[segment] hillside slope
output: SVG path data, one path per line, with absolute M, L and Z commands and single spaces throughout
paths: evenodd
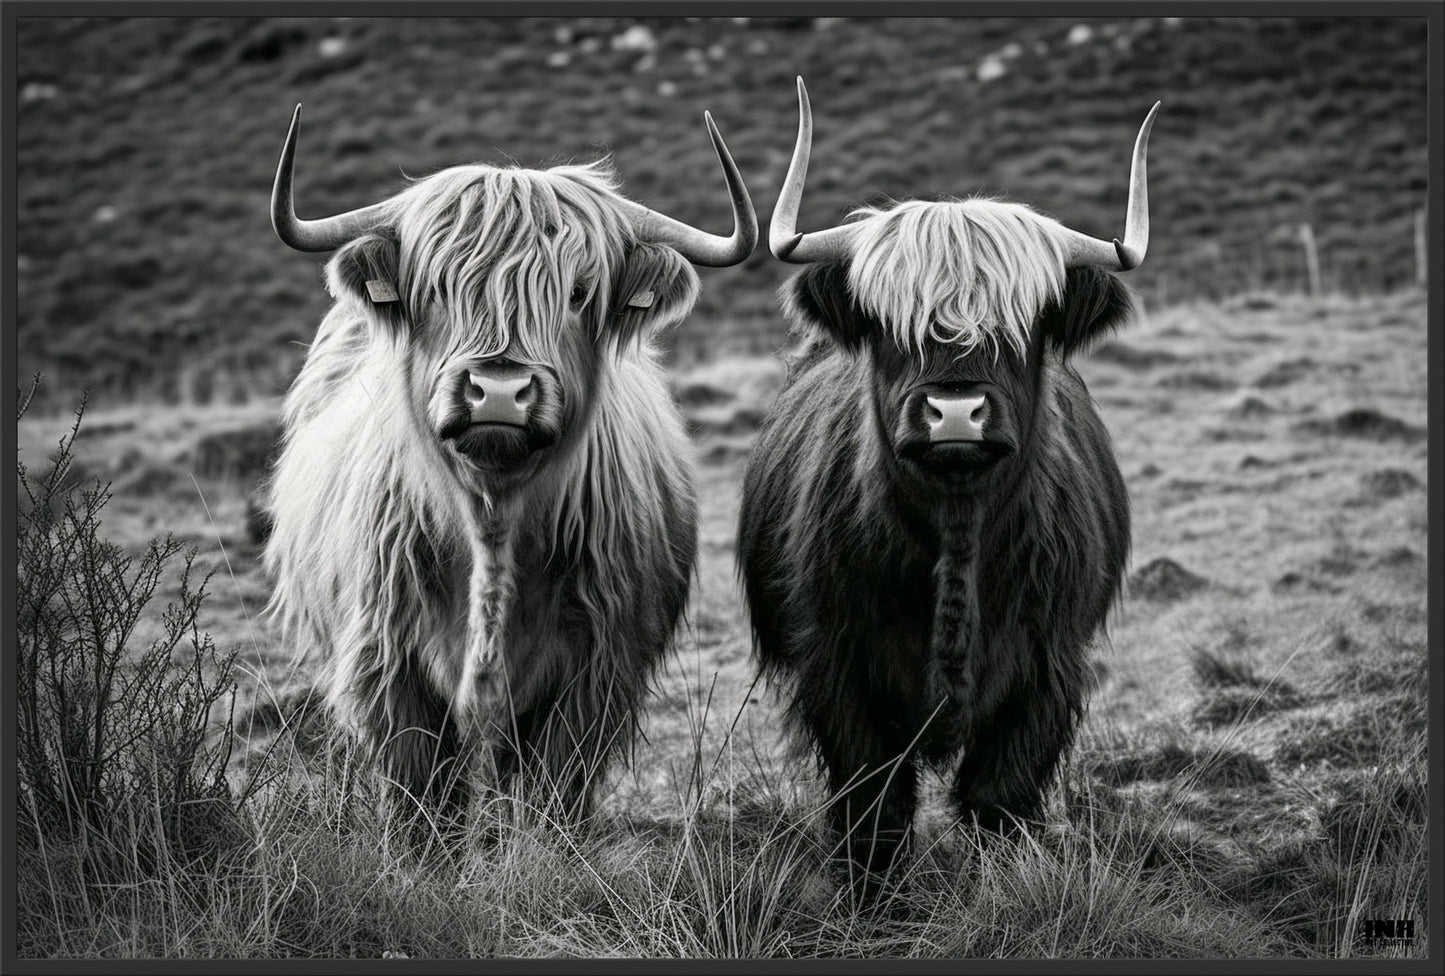
M 814 106 L 817 136 L 802 225 L 837 223 L 851 206 L 889 195 L 1006 193 L 1103 237 L 1120 232 L 1132 135 L 1155 98 L 1165 103 L 1151 143 L 1152 253 L 1130 282 L 1152 300 L 1224 295 L 1259 286 L 1299 287 L 1305 273 L 1296 227 L 1308 221 L 1319 240 L 1327 286 L 1351 291 L 1387 288 L 1414 279 L 1413 222 L 1426 186 L 1426 33 L 1424 20 L 689 19 L 30 19 L 18 25 L 19 330 L 21 375 L 45 370 L 44 406 L 64 410 L 85 386 L 116 400 L 238 401 L 283 390 L 324 307 L 317 257 L 290 252 L 272 236 L 266 211 L 276 156 L 294 103 L 305 102 L 297 207 L 307 216 L 371 202 L 442 166 L 475 159 L 531 165 L 611 150 L 630 195 L 684 219 L 719 231 L 727 210 L 701 117 L 706 108 L 716 117 L 767 222 L 797 126 L 793 76 L 806 76 Z M 705 296 L 674 342 L 683 364 L 720 351 L 767 351 L 782 338 L 772 295 L 788 269 L 760 249 L 743 268 L 703 272 Z

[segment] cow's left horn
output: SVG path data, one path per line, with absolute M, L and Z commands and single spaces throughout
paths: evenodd
M 1068 249 L 1065 264 L 1070 267 L 1095 267 L 1113 271 L 1130 271 L 1141 263 L 1147 251 L 1149 236 L 1147 177 L 1147 143 L 1154 119 L 1162 103 L 1156 101 L 1141 127 L 1136 140 L 1132 163 L 1124 240 L 1108 242 L 1069 229 Z
M 295 214 L 293 196 L 294 163 L 301 107 L 298 103 L 280 158 L 272 192 L 272 224 L 279 238 L 293 249 L 309 252 L 332 250 L 382 225 L 386 219 L 385 204 L 376 204 L 330 217 L 312 220 L 299 219 Z
M 734 222 L 733 233 L 727 237 L 710 234 L 633 201 L 622 199 L 620 203 L 639 239 L 672 246 L 692 264 L 711 267 L 725 267 L 739 264 L 749 256 L 756 246 L 759 234 L 756 212 L 740 173 L 710 114 L 705 111 L 705 121 L 727 182 Z

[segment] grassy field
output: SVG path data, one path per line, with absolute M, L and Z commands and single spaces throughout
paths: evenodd
M 147 712 L 148 685 L 116 699 L 117 729 L 155 718 L 176 754 L 227 769 L 226 789 L 173 763 L 169 790 L 94 791 L 93 833 L 42 825 L 17 851 L 19 955 L 135 957 L 1429 957 L 1426 820 L 1428 478 L 1426 299 L 1415 281 L 1413 221 L 1425 188 L 1423 20 L 674 20 L 37 20 L 22 23 L 19 63 L 19 371 L 47 376 L 18 427 L 20 458 L 37 484 L 85 389 L 93 390 L 64 484 L 109 483 L 112 496 L 88 526 L 135 562 L 99 561 L 107 608 L 132 602 L 148 539 L 165 534 L 197 554 L 185 581 L 178 552 L 155 575 L 154 600 L 114 634 L 141 651 L 159 640 L 192 700 L 229 672 L 237 696 L 216 701 L 211 729 L 234 728 L 233 750 L 186 737 L 186 716 Z M 1038 833 L 994 845 L 951 821 L 932 780 L 914 859 L 878 905 L 858 906 L 831 867 L 815 770 L 778 737 L 778 701 L 755 678 L 733 560 L 741 467 L 782 376 L 773 290 L 788 270 L 761 251 L 742 268 L 707 272 L 698 312 L 666 341 L 697 448 L 702 487 L 699 561 L 686 630 L 646 709 L 646 741 L 609 782 L 596 823 L 576 834 L 487 810 L 460 849 L 418 853 L 375 818 L 372 779 L 304 705 L 309 673 L 260 612 L 268 597 L 248 501 L 273 446 L 279 398 L 325 305 L 315 259 L 284 250 L 265 220 L 274 159 L 294 102 L 306 102 L 298 191 L 303 216 L 372 201 L 414 176 L 469 157 L 534 163 L 611 147 L 630 194 L 711 229 L 725 217 L 700 113 L 714 112 L 766 221 L 792 145 L 795 73 L 807 77 L 818 131 L 803 224 L 817 226 L 880 194 L 1005 192 L 1101 236 L 1119 232 L 1129 141 L 1154 98 L 1166 102 L 1151 143 L 1152 253 L 1129 281 L 1146 299 L 1142 320 L 1080 364 L 1114 437 L 1135 510 L 1130 585 L 1097 655 L 1098 691 Z M 1325 294 L 1306 296 L 1299 224 L 1319 237 Z M 1413 946 L 1366 942 L 1364 920 L 1414 919 Z
M 647 742 L 611 782 L 597 824 L 579 836 L 511 820 L 461 852 L 421 861 L 371 815 L 368 781 L 315 723 L 295 723 L 307 676 L 258 613 L 268 591 L 247 526 L 246 495 L 260 462 L 240 435 L 272 415 L 263 402 L 182 414 L 130 408 L 93 409 L 76 440 L 76 473 L 112 480 L 105 529 L 131 546 L 163 529 L 199 551 L 196 569 L 215 571 L 199 622 L 223 646 L 239 651 L 234 780 L 268 779 L 239 815 L 232 857 L 117 886 L 109 899 L 85 901 L 68 889 L 64 851 L 21 861 L 21 953 L 76 955 L 415 956 L 1340 956 L 1426 954 L 1426 337 L 1424 294 L 1410 291 L 1348 300 L 1266 294 L 1159 309 L 1084 364 L 1115 439 L 1136 510 L 1131 585 L 1096 659 L 1101 685 L 1051 805 L 1048 829 L 1016 845 L 983 845 L 929 794 L 917 856 L 898 888 L 875 909 L 857 907 L 829 869 L 816 776 L 778 737 L 778 703 L 754 678 L 732 559 L 741 464 L 782 371 L 776 358 L 731 357 L 680 374 L 675 388 L 695 427 L 703 481 L 700 562 L 687 631 L 647 710 Z M 1415 918 L 1416 945 L 1402 951 L 1359 941 L 1362 918 Z M 21 458 L 38 459 L 66 428 L 60 419 L 25 419 Z M 275 735 L 285 719 L 300 733 Z

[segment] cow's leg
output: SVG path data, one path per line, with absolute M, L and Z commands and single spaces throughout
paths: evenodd
M 392 813 L 415 826 L 420 833 L 450 834 L 462 827 L 469 795 L 467 760 L 448 701 L 436 691 L 424 670 L 408 658 L 393 675 L 372 671 L 358 678 L 355 700 L 361 704 L 361 731 L 387 781 L 386 803 Z
M 1080 708 L 1081 692 L 1069 688 L 1017 686 L 1001 703 L 990 718 L 976 722 L 972 742 L 958 768 L 952 786 L 952 795 L 958 814 L 967 820 L 976 819 L 982 828 L 1008 834 L 1015 826 L 1013 819 L 1027 820 L 1036 818 L 1041 811 L 1044 791 L 1053 776 L 1060 758 L 1072 742 Z
M 847 859 L 862 872 L 854 878 L 865 890 L 873 890 L 908 846 L 916 807 L 917 769 L 908 752 L 909 743 L 878 723 L 866 705 L 863 693 L 855 689 L 826 701 L 798 702 L 804 721 L 827 768 L 832 805 L 830 809 L 833 824 L 841 834 Z M 823 686 L 812 683 L 814 691 Z
M 631 725 L 635 720 L 630 703 L 613 681 L 580 674 L 533 710 L 518 716 L 513 730 L 509 730 L 507 748 L 514 782 L 520 783 L 523 800 L 549 820 L 576 825 L 591 815 L 595 792 L 605 774 L 616 751 L 631 741 Z

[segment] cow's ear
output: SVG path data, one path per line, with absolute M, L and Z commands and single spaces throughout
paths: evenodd
M 327 266 L 327 286 L 334 298 L 353 297 L 372 311 L 374 320 L 386 328 L 399 330 L 404 327 L 407 317 L 398 277 L 399 245 L 395 239 L 386 234 L 367 234 L 347 244 L 332 257 Z
M 1072 268 L 1067 270 L 1062 299 L 1045 313 L 1044 331 L 1051 344 L 1065 357 L 1084 352 L 1129 322 L 1137 309 L 1133 293 L 1113 274 L 1093 268 Z
M 848 270 L 846 265 L 832 262 L 810 265 L 784 283 L 778 294 L 784 313 L 791 320 L 823 331 L 851 353 L 857 353 L 876 335 L 881 333 L 882 327 L 876 318 L 862 310 L 854 297 L 848 282 Z
M 633 246 L 611 282 L 609 306 L 602 330 L 621 344 L 643 334 L 657 332 L 677 324 L 691 312 L 700 292 L 700 282 L 692 265 L 671 247 L 642 242 Z

